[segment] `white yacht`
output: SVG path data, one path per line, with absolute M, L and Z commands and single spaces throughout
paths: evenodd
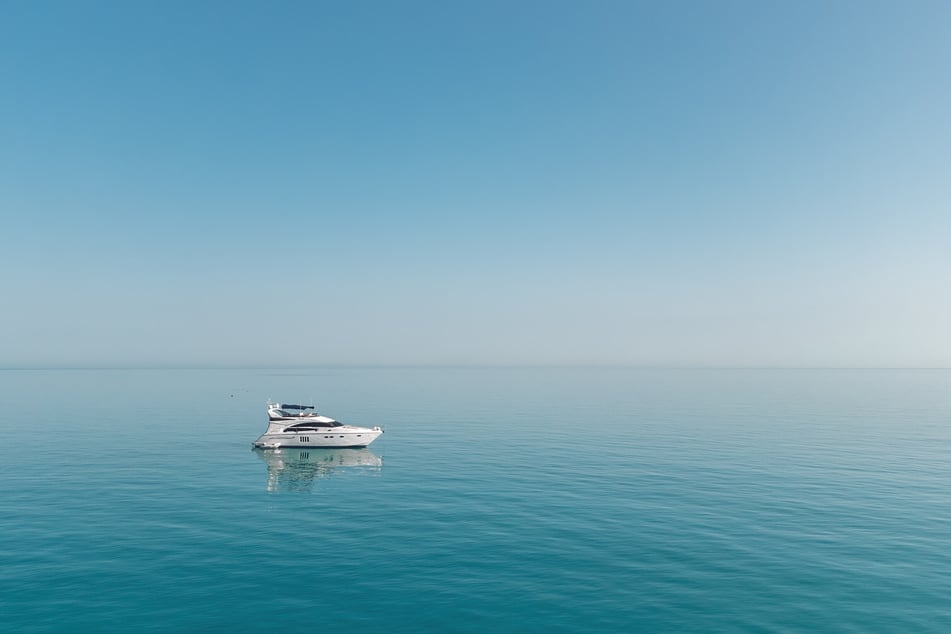
M 372 428 L 359 427 L 345 424 L 331 418 L 318 414 L 313 406 L 277 403 L 268 401 L 268 428 L 252 445 L 258 448 L 302 447 L 348 448 L 367 446 L 384 432 L 378 425 Z

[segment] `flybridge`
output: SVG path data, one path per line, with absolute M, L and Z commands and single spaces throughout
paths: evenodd
M 270 420 L 283 420 L 292 419 L 299 420 L 312 418 L 318 416 L 313 405 L 284 404 L 268 401 L 268 411 Z

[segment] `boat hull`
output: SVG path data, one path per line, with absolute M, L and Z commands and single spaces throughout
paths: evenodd
M 252 443 L 255 448 L 353 448 L 366 447 L 384 433 L 382 429 L 353 428 L 347 429 L 335 428 L 330 431 L 313 431 L 265 433 Z

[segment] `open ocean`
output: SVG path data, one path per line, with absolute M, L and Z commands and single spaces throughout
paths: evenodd
M 951 632 L 951 370 L 715 370 L 468 368 L 322 368 L 272 370 L 0 370 L 0 630 L 5 632 Z M 386 433 L 366 450 L 253 451 L 250 444 L 265 428 L 265 400 L 315 402 L 322 413 L 352 424 L 385 427 Z

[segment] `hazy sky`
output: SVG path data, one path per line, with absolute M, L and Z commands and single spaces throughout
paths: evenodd
M 0 354 L 0 366 L 438 363 L 849 366 L 951 366 L 951 2 L 699 2 L 516 1 L 402 2 L 41 2 L 1 0 L 0 5 Z

